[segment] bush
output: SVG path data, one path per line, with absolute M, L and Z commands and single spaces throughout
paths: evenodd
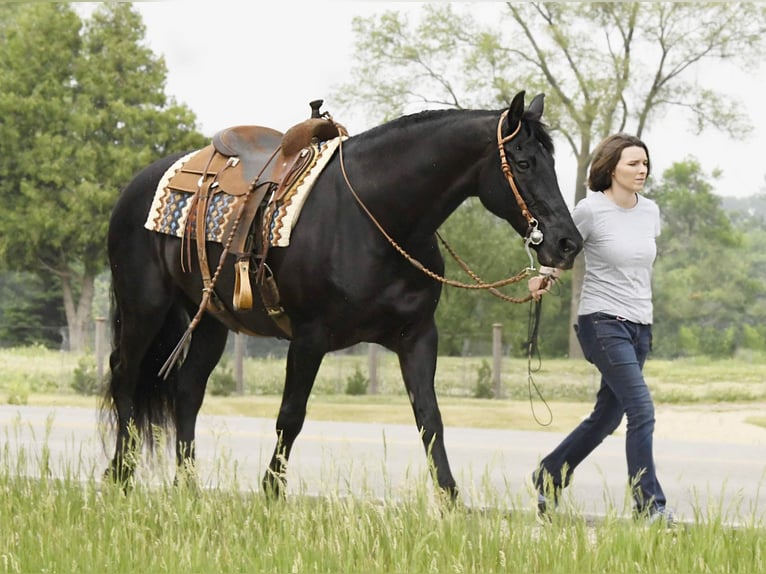
M 8 396 L 7 399 L 7 404 L 12 405 L 27 405 L 30 391 L 29 386 L 26 381 L 14 380 L 7 387 Z
M 345 392 L 349 395 L 366 395 L 369 381 L 364 375 L 358 365 L 357 365 L 354 372 L 347 379 Z
M 227 361 L 221 361 L 209 378 L 207 388 L 210 393 L 215 396 L 230 396 L 236 391 L 237 385 L 236 380 L 233 374 L 233 370 Z
M 77 393 L 86 396 L 99 394 L 100 390 L 100 382 L 98 379 L 95 360 L 91 357 L 83 357 L 78 362 L 77 366 L 74 370 L 73 377 L 70 387 Z
M 494 398 L 494 391 L 492 381 L 492 371 L 488 361 L 485 358 L 482 362 L 477 371 L 477 379 L 473 394 L 474 398 L 484 398 L 489 399 Z

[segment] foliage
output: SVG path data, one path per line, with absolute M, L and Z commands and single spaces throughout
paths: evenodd
M 102 387 L 101 383 L 98 379 L 95 358 L 88 356 L 81 358 L 73 372 L 71 387 L 76 393 L 87 396 L 100 394 L 102 391 Z
M 694 519 L 670 533 L 661 526 L 626 521 L 619 501 L 609 501 L 606 515 L 595 518 L 576 509 L 559 509 L 548 527 L 540 527 L 526 497 L 510 497 L 494 488 L 488 472 L 475 477 L 478 487 L 472 491 L 473 506 L 447 509 L 430 491 L 427 472 L 409 472 L 409 484 L 395 490 L 389 487 L 384 497 L 345 494 L 349 486 L 335 468 L 323 474 L 321 485 L 326 497 L 307 493 L 305 486 L 285 500 L 271 501 L 243 486 L 240 469 L 224 456 L 216 471 L 217 486 L 201 489 L 136 485 L 127 495 L 123 487 L 94 480 L 92 462 L 77 458 L 63 461 L 50 454 L 50 445 L 42 444 L 43 455 L 15 444 L 0 450 L 0 513 L 10 526 L 2 531 L 3 569 L 9 572 L 120 572 L 128 574 L 150 572 L 363 572 L 367 574 L 399 572 L 489 574 L 512 572 L 607 572 L 611 573 L 702 572 L 750 573 L 763 571 L 766 546 L 762 516 L 756 509 L 741 509 L 719 497 L 707 505 L 693 504 Z M 356 462 L 354 473 L 379 472 Z
M 526 304 L 514 304 L 495 297 L 486 291 L 462 289 L 447 286 L 442 289 L 442 298 L 436 314 L 436 320 L 440 330 L 440 355 L 465 356 L 488 354 L 488 350 L 472 343 L 490 332 L 494 323 L 501 323 L 511 356 L 522 356 L 524 342 L 528 337 L 527 329 L 529 308 Z M 461 259 L 487 283 L 518 274 L 531 264 L 522 241 L 510 227 L 485 210 L 477 199 L 469 198 L 444 225 L 440 233 Z M 556 295 L 569 292 L 556 290 L 550 298 L 542 325 L 541 345 L 555 353 L 555 341 L 566 340 L 566 319 L 557 311 L 561 305 L 568 306 L 568 299 Z M 472 281 L 443 248 L 447 277 L 467 283 Z M 504 294 L 513 297 L 523 297 L 528 293 L 526 278 L 501 290 Z
M 41 344 L 55 349 L 62 348 L 62 328 L 66 323 L 62 303 L 59 282 L 54 276 L 46 278 L 31 273 L 17 272 L 0 273 L 0 346 L 20 346 Z
M 766 335 L 764 328 L 766 305 L 766 259 L 752 242 L 757 237 L 763 237 L 763 228 L 734 226 L 730 217 L 721 207 L 721 199 L 712 193 L 715 174 L 707 175 L 696 160 L 690 159 L 673 165 L 662 174 L 661 180 L 648 187 L 647 195 L 658 203 L 662 216 L 662 231 L 658 241 L 658 256 L 654 271 L 655 335 L 655 350 L 659 355 L 670 357 L 702 354 L 715 357 L 729 357 L 739 348 L 750 348 Z
M 347 377 L 346 382 L 345 393 L 348 395 L 363 395 L 367 394 L 369 382 L 368 378 L 363 374 L 359 365 L 357 365 L 353 373 Z
M 106 266 L 106 231 L 111 210 L 120 190 L 137 170 L 173 149 L 183 149 L 201 144 L 192 111 L 164 95 L 166 71 L 163 59 L 154 55 L 144 43 L 145 27 L 130 3 L 100 3 L 89 18 L 83 21 L 70 3 L 23 3 L 6 10 L 7 15 L 0 27 L 4 39 L 0 44 L 0 114 L 5 119 L 0 125 L 0 197 L 4 206 L 0 219 L 0 264 L 12 269 L 54 276 L 60 281 L 71 343 L 76 350 L 83 345 L 83 330 L 90 313 L 94 278 Z
M 7 404 L 12 405 L 24 405 L 28 404 L 30 389 L 28 383 L 24 380 L 15 379 L 6 385 L 7 399 Z
M 417 22 L 409 22 L 405 16 L 393 11 L 354 20 L 355 58 L 351 81 L 341 86 L 336 97 L 341 103 L 361 102 L 368 117 L 384 119 L 422 107 L 469 107 L 498 108 L 507 105 L 518 90 L 547 93 L 545 120 L 571 150 L 578 164 L 573 187 L 575 204 L 586 196 L 587 170 L 594 147 L 604 136 L 617 131 L 628 131 L 640 136 L 649 124 L 674 107 L 687 116 L 696 132 L 712 127 L 738 138 L 751 129 L 736 100 L 698 82 L 694 70 L 712 60 L 759 66 L 766 49 L 766 7 L 755 3 L 603 2 L 510 2 L 476 4 L 459 11 L 452 3 L 426 3 Z M 582 282 L 583 262 L 579 257 L 572 274 L 570 319 L 573 323 Z M 581 354 L 572 331 L 568 330 L 570 356 Z
M 487 360 L 483 360 L 477 371 L 477 378 L 474 390 L 473 397 L 481 399 L 489 399 L 494 398 L 494 391 L 492 379 L 492 370 L 488 361 Z
M 216 367 L 211 374 L 208 381 L 207 389 L 213 396 L 229 396 L 236 391 L 237 383 L 233 373 L 233 369 L 227 360 L 222 360 Z
M 754 3 L 595 3 L 511 2 L 459 9 L 453 4 L 425 4 L 417 22 L 410 22 L 405 15 L 393 11 L 354 20 L 355 58 L 351 81 L 338 89 L 339 102 L 361 102 L 369 116 L 386 119 L 418 107 L 499 107 L 507 105 L 519 88 L 548 94 L 545 118 L 573 150 L 581 170 L 575 183 L 575 202 L 585 196 L 584 176 L 593 146 L 605 135 L 626 129 L 640 135 L 649 122 L 670 106 L 679 106 L 689 114 L 697 130 L 712 126 L 737 137 L 748 131 L 736 102 L 695 83 L 694 67 L 712 59 L 758 64 L 765 49 L 766 9 Z

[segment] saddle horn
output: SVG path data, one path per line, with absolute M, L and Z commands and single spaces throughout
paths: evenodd
M 310 106 L 312 110 L 311 114 L 311 118 L 320 118 L 321 116 L 320 109 L 323 103 L 323 99 L 318 99 L 310 102 Z

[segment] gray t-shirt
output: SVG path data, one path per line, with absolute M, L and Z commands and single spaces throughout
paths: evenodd
M 660 233 L 660 212 L 656 203 L 639 194 L 637 204 L 629 209 L 619 207 L 601 192 L 593 192 L 578 203 L 573 210 L 573 219 L 584 240 L 585 272 L 578 312 L 581 315 L 602 312 L 622 317 L 639 324 L 651 324 L 653 320 L 652 292 L 651 285 L 653 263 L 656 256 L 656 238 Z

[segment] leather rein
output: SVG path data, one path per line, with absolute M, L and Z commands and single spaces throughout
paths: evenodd
M 532 294 L 518 298 L 508 296 L 498 291 L 498 288 L 521 281 L 534 271 L 534 261 L 530 249 L 530 245 L 539 245 L 543 240 L 543 234 L 538 226 L 538 222 L 532 215 L 518 189 L 506 156 L 505 145 L 517 135 L 521 128 L 521 121 L 512 133 L 504 137 L 502 133 L 502 125 L 508 114 L 506 109 L 500 116 L 497 126 L 497 141 L 502 171 L 513 193 L 518 206 L 528 225 L 528 230 L 524 240 L 526 250 L 530 260 L 530 266 L 513 276 L 490 283 L 485 282 L 462 260 L 437 231 L 436 236 L 448 252 L 463 270 L 476 282 L 471 284 L 449 279 L 432 271 L 423 265 L 420 261 L 413 257 L 389 235 L 360 198 L 350 182 L 345 167 L 342 140 L 339 146 L 340 162 L 341 170 L 345 181 L 354 198 L 373 223 L 394 249 L 399 253 L 411 264 L 429 277 L 446 285 L 463 289 L 486 290 L 493 295 L 506 301 L 516 303 L 522 303 L 532 300 Z

